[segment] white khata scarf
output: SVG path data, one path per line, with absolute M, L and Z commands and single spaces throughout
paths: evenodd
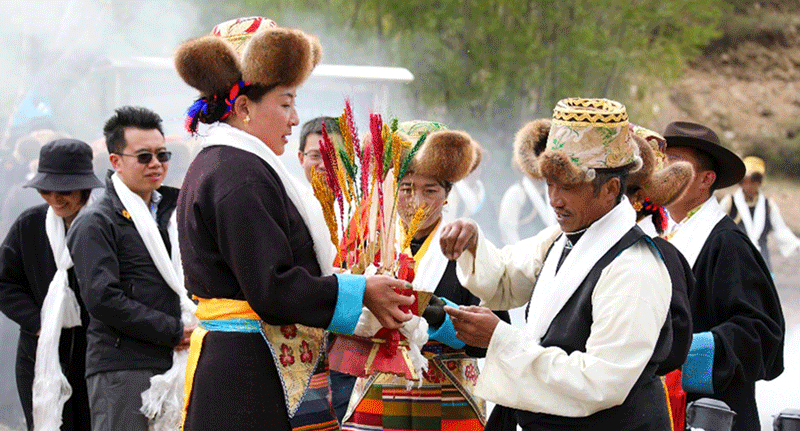
M 431 233 L 432 237 L 429 243 L 427 250 L 416 265 L 415 270 L 415 276 L 413 284 L 415 290 L 434 292 L 442 278 L 447 267 L 448 261 L 441 250 L 440 242 L 441 232 L 445 223 L 441 220 L 435 230 Z M 404 230 L 398 229 L 399 233 Z
M 335 251 L 330 239 L 330 234 L 323 217 L 321 206 L 318 201 L 303 184 L 290 174 L 278 156 L 259 139 L 245 132 L 224 123 L 215 123 L 208 128 L 208 132 L 202 144 L 203 148 L 218 145 L 230 146 L 253 154 L 259 157 L 269 165 L 277 174 L 289 198 L 300 214 L 311 235 L 315 252 L 320 269 L 323 276 L 333 274 L 333 261 L 335 257 Z
M 169 286 L 179 298 L 181 309 L 181 321 L 185 327 L 195 326 L 197 322 L 195 315 L 196 306 L 189 298 L 185 289 L 178 242 L 176 221 L 174 212 L 167 227 L 173 253 L 171 258 L 159 232 L 157 224 L 143 199 L 128 188 L 116 172 L 111 177 L 114 188 L 124 207 L 128 212 L 156 267 Z M 150 419 L 150 429 L 156 431 L 177 429 L 182 413 L 185 372 L 189 350 L 173 351 L 173 363 L 171 368 L 163 374 L 153 376 L 150 381 L 151 385 L 142 395 L 142 403 L 141 412 Z
M 726 215 L 722 209 L 716 198 L 712 195 L 700 208 L 697 212 L 681 221 L 681 222 L 674 226 L 671 233 L 665 236 L 684 256 L 689 264 L 693 267 L 708 237 L 713 229 L 722 218 Z
M 556 267 L 566 243 L 566 235 L 561 235 L 550 249 L 534 288 L 530 303 L 526 327 L 528 332 L 532 334 L 539 340 L 545 335 L 553 320 L 602 256 L 636 225 L 636 213 L 625 196 L 621 202 L 605 215 L 590 225 L 563 262 L 560 270 L 556 273 Z
M 746 202 L 743 191 L 740 187 L 733 195 L 733 201 L 740 216 L 746 232 L 752 243 L 760 252 L 759 240 L 765 227 L 766 219 L 766 200 L 764 194 L 759 192 L 757 199 L 754 213 L 751 215 L 749 207 Z
M 76 327 L 81 325 L 79 304 L 74 292 L 69 285 L 68 270 L 74 265 L 66 245 L 66 232 L 63 218 L 57 216 L 51 207 L 46 211 L 45 228 L 49 243 L 54 256 L 57 270 L 50 284 L 41 309 L 41 325 L 36 354 L 33 389 L 33 421 L 35 431 L 59 431 L 62 421 L 63 406 L 72 394 L 72 389 L 61 369 L 59 357 L 59 342 L 62 328 Z M 85 206 L 90 205 L 94 200 L 91 195 Z

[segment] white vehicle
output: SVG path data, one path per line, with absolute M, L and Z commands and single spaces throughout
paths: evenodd
M 54 116 L 63 122 L 77 126 L 74 133 L 84 136 L 92 136 L 97 134 L 104 120 L 110 116 L 116 107 L 127 105 L 145 106 L 159 113 L 164 120 L 165 133 L 185 135 L 184 120 L 186 110 L 197 97 L 197 92 L 182 81 L 175 71 L 172 59 L 163 57 L 133 57 L 125 59 L 112 59 L 98 62 L 81 81 L 76 84 L 59 106 L 54 107 Z M 297 102 L 297 107 L 301 123 L 319 115 L 338 116 L 343 109 L 345 97 L 352 101 L 357 116 L 356 123 L 365 125 L 369 114 L 396 115 L 407 108 L 394 103 L 403 100 L 400 96 L 403 85 L 415 79 L 413 75 L 407 68 L 395 67 L 321 64 L 315 68 L 310 77 L 302 86 Z M 77 110 L 75 103 L 76 98 L 87 101 Z
M 197 91 L 184 83 L 175 70 L 172 59 L 164 57 L 133 57 L 124 59 L 109 59 L 96 63 L 85 76 L 70 89 L 62 100 L 55 102 L 53 116 L 74 135 L 88 141 L 93 141 L 101 137 L 102 126 L 117 107 L 127 105 L 144 106 L 162 115 L 169 148 L 170 142 L 190 140 L 184 126 L 186 111 L 198 96 Z M 319 64 L 300 89 L 296 103 L 300 124 L 317 116 L 340 116 L 343 110 L 346 97 L 351 100 L 360 134 L 368 130 L 368 118 L 370 113 L 380 113 L 388 122 L 388 116 L 396 116 L 405 121 L 406 110 L 403 86 L 415 78 L 407 68 L 394 67 Z M 292 173 L 303 176 L 296 157 L 300 127 L 294 128 L 292 138 L 282 158 Z M 190 160 L 173 159 L 170 171 L 178 171 L 187 167 Z M 169 174 L 166 183 L 175 186 L 180 177 L 174 179 Z M 96 169 L 101 173 L 108 166 L 100 166 Z M 103 148 L 94 148 L 99 154 Z

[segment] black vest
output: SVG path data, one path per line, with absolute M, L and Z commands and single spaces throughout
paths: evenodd
M 765 199 L 765 224 L 762 232 L 758 239 L 758 246 L 760 249 L 762 256 L 767 264 L 768 267 L 771 271 L 771 262 L 767 243 L 768 235 L 773 229 L 770 218 L 770 203 L 768 199 Z M 745 227 L 740 214 L 739 213 L 736 204 L 732 202 L 729 215 L 745 234 L 747 234 Z M 754 210 L 750 207 L 747 208 L 750 209 L 751 219 L 754 214 Z
M 516 410 L 518 424 L 526 431 L 539 430 L 607 430 L 668 430 L 671 425 L 667 408 L 664 388 L 660 379 L 655 373 L 658 364 L 670 352 L 672 342 L 660 337 L 650 361 L 622 404 L 593 414 L 589 416 L 576 418 Z M 585 352 L 592 325 L 592 293 L 603 270 L 624 250 L 640 241 L 647 241 L 649 245 L 658 250 L 656 246 L 638 226 L 635 226 L 602 256 L 554 319 L 541 341 L 543 347 L 555 346 L 561 348 L 568 354 L 577 351 Z M 536 394 L 536 396 L 547 396 L 547 394 Z

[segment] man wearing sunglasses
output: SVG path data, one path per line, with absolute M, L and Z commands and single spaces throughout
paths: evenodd
M 150 377 L 166 372 L 172 365 L 173 351 L 187 348 L 192 327 L 181 322 L 181 297 L 174 292 L 172 278 L 164 273 L 165 265 L 173 265 L 169 256 L 178 256 L 172 246 L 177 247 L 177 240 L 170 237 L 169 225 L 176 206 L 178 189 L 161 186 L 169 166 L 170 152 L 166 151 L 160 116 L 148 109 L 135 107 L 122 107 L 105 123 L 104 132 L 112 170 L 107 175 L 105 195 L 76 219 L 67 237 L 82 297 L 90 316 L 87 332 L 87 350 L 86 373 L 93 430 L 148 430 L 148 420 L 140 411 L 142 404 L 142 393 L 150 387 Z

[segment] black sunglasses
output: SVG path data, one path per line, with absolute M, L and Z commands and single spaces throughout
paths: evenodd
M 54 191 L 39 189 L 37 189 L 40 194 L 43 195 L 50 195 L 51 193 L 55 193 L 62 196 L 67 196 L 71 195 L 74 191 Z
M 164 163 L 168 162 L 171 158 L 172 153 L 169 151 L 161 151 L 155 154 L 148 152 L 140 153 L 136 154 L 132 154 L 116 153 L 122 156 L 136 157 L 138 162 L 145 165 L 150 163 L 154 155 L 160 163 Z

